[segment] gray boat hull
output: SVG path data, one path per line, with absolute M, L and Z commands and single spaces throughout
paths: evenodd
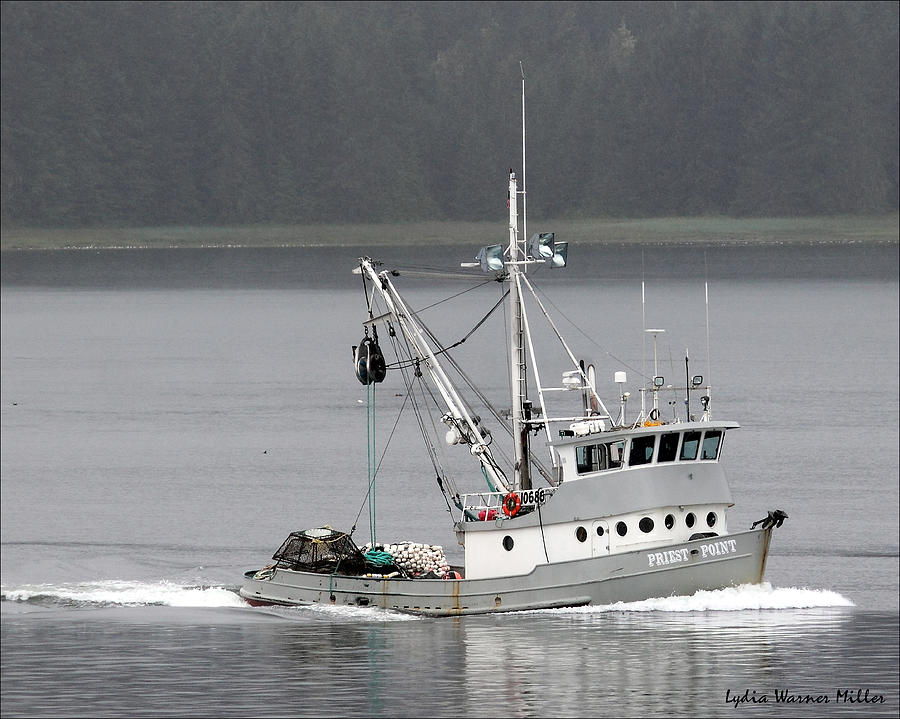
M 526 575 L 472 579 L 439 579 L 379 578 L 305 572 L 278 568 L 266 579 L 255 579 L 256 570 L 247 572 L 239 594 L 251 604 L 296 606 L 313 604 L 371 606 L 424 615 L 443 616 L 632 602 L 657 597 L 690 595 L 694 592 L 762 582 L 772 533 L 772 527 L 610 555 L 537 566 Z

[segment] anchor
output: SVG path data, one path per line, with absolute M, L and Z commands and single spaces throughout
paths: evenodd
M 785 520 L 789 517 L 783 510 L 777 509 L 776 510 L 768 512 L 766 517 L 755 522 L 751 525 L 751 529 L 757 528 L 755 527 L 761 524 L 764 530 L 773 527 L 780 528 Z

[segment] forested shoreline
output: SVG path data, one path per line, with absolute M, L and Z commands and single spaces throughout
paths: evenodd
M 528 217 L 793 216 L 896 213 L 898 205 L 898 6 L 896 2 L 678 2 L 403 3 L 399 2 L 2 2 L 2 216 L 3 228 L 465 221 L 503 218 L 507 169 L 521 165 L 519 60 L 527 72 Z

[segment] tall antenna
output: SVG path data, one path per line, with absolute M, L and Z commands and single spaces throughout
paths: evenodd
M 711 384 L 710 344 L 709 308 L 708 276 L 707 257 L 706 249 L 704 252 L 705 294 L 706 323 L 707 367 L 707 384 Z
M 706 317 L 707 373 L 706 392 L 704 396 L 701 396 L 701 404 L 703 408 L 703 418 L 707 420 L 710 418 L 709 409 L 711 394 L 711 378 L 710 339 L 709 306 L 708 272 L 707 257 L 706 250 L 704 250 L 704 278 L 705 300 Z
M 645 287 L 644 264 L 644 251 L 642 247 L 641 254 L 641 271 L 642 275 L 641 279 L 642 325 L 642 346 L 641 351 L 643 383 L 644 391 L 641 392 L 641 419 L 643 419 L 645 410 L 645 400 L 647 385 L 646 352 L 646 330 L 645 307 Z
M 520 68 L 522 83 L 522 189 L 521 189 L 523 209 L 522 236 L 526 242 L 528 240 L 527 227 L 526 194 L 526 176 L 525 172 L 526 166 L 525 145 L 525 76 L 523 63 L 520 60 Z

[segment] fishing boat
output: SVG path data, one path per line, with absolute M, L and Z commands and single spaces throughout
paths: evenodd
M 505 304 L 509 326 L 503 337 L 509 379 L 508 408 L 500 408 L 474 383 L 397 287 L 405 272 L 364 256 L 353 270 L 363 278 L 366 301 L 363 339 L 353 349 L 354 372 L 372 400 L 375 386 L 396 376 L 414 409 L 464 557 L 463 565 L 450 566 L 441 547 L 405 541 L 358 545 L 350 533 L 323 526 L 291 532 L 266 566 L 247 571 L 239 594 L 252 605 L 352 605 L 438 616 L 613 604 L 762 582 L 773 532 L 788 516 L 781 510 L 770 511 L 745 531 L 729 529 L 727 512 L 734 505 L 722 461 L 727 435 L 739 428 L 738 422 L 713 418 L 710 385 L 692 373 L 686 356 L 684 387 L 669 386 L 658 373 L 656 338 L 665 330 L 643 328 L 654 339 L 654 375 L 642 378 L 639 409 L 627 417 L 627 372 L 613 373 L 618 407 L 611 413 L 597 392 L 597 371 L 571 351 L 531 279 L 537 268 L 564 269 L 569 247 L 549 232 L 527 236 L 525 214 L 525 101 L 522 77 L 522 190 L 512 169 L 507 179 L 508 240 L 482 248 L 474 259 L 456 270 L 494 279 L 506 289 L 492 311 Z M 543 382 L 531 324 L 540 318 L 560 344 L 566 365 L 551 383 Z M 459 451 L 472 465 L 469 479 L 482 485 L 467 493 L 440 460 L 440 452 Z M 685 416 L 662 417 L 659 409 L 662 390 L 684 393 Z M 388 362 L 378 338 L 386 333 L 398 357 Z M 508 447 L 493 437 L 488 423 L 508 430 Z M 438 408 L 435 423 L 427 415 L 429 401 Z M 378 468 L 370 459 L 370 491 Z M 556 410 L 567 399 L 574 409 Z M 444 436 L 432 438 L 434 424 Z M 483 422 L 482 407 L 493 417 Z

